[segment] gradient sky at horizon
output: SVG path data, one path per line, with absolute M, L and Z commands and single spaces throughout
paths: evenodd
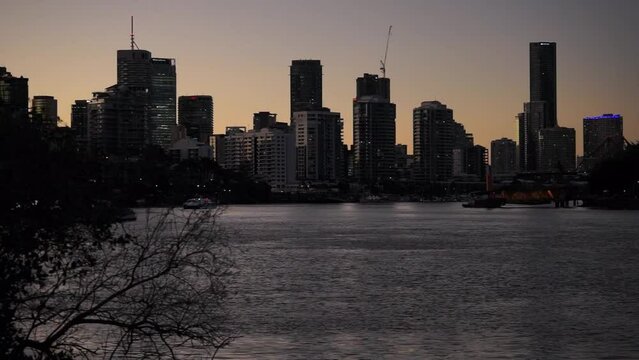
M 67 0 L 53 1 L 19 0 L 0 0 L 0 63 L 16 76 L 29 77 L 29 95 L 53 95 L 58 99 L 59 115 L 66 124 L 70 122 L 70 107 L 75 99 L 90 99 L 92 91 L 100 91 L 116 82 L 116 50 L 129 48 L 130 15 L 135 17 L 136 43 L 156 56 L 176 58 L 178 81 L 177 95 L 210 94 L 215 98 L 215 133 L 222 133 L 227 125 L 251 126 L 254 111 L 276 112 L 280 121 L 289 120 L 289 66 L 292 59 L 321 59 L 324 76 L 324 106 L 341 113 L 345 124 L 344 141 L 352 144 L 352 99 L 355 94 L 355 79 L 365 73 L 379 73 L 379 61 L 383 56 L 388 26 L 393 25 L 387 64 L 387 75 L 391 80 L 391 98 L 397 105 L 397 142 L 412 145 L 412 109 L 427 100 L 438 100 L 454 109 L 454 118 L 474 134 L 476 143 L 489 147 L 491 140 L 503 137 L 515 138 L 515 117 L 529 97 L 528 43 L 539 41 L 557 41 L 558 119 L 559 125 L 577 128 L 577 154 L 582 153 L 582 117 L 617 112 L 624 116 L 624 132 L 628 140 L 639 141 L 639 21 L 639 0 L 595 0 L 420 0 L 252 0 L 170 1 L 166 0 L 108 1 Z

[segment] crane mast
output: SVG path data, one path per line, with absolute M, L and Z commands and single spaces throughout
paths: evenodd
M 384 58 L 383 60 L 380 60 L 381 65 L 380 69 L 382 73 L 382 78 L 385 78 L 386 76 L 386 63 L 388 51 L 390 37 L 391 33 L 392 26 L 393 25 L 389 26 L 386 45 L 385 51 Z

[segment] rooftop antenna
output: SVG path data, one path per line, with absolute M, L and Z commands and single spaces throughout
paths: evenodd
M 393 25 L 389 26 L 386 45 L 385 51 L 384 58 L 383 60 L 380 60 L 381 65 L 380 69 L 382 73 L 382 78 L 385 78 L 386 76 L 386 63 L 388 51 L 390 37 L 391 33 L 392 26 Z
M 137 44 L 135 43 L 134 38 L 133 18 L 133 16 L 131 16 L 131 17 L 131 31 L 130 35 L 131 45 L 131 50 L 134 50 L 136 47 L 139 51 L 139 48 Z

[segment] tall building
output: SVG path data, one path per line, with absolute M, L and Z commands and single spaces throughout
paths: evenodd
M 33 96 L 31 110 L 32 120 L 40 127 L 49 131 L 57 127 L 58 114 L 57 107 L 57 100 L 53 96 L 39 95 L 40 96 Z
M 112 156 L 120 158 L 134 158 L 140 156 L 145 146 L 145 123 L 147 119 L 147 108 L 144 94 L 130 89 L 123 85 L 114 85 L 101 92 L 93 92 L 93 98 L 87 103 L 87 127 L 89 152 L 94 155 L 108 157 Z
M 189 96 L 180 96 L 178 100 L 178 110 L 179 124 L 185 127 L 187 137 L 194 138 L 199 141 L 210 145 L 210 139 L 213 134 L 214 125 L 213 100 L 212 96 L 208 95 L 193 95 Z
M 295 134 L 296 146 L 296 177 L 298 181 L 309 182 L 335 182 L 342 177 L 343 160 L 343 144 L 342 137 L 343 121 L 339 113 L 327 109 L 320 111 L 302 111 L 294 113 L 292 121 Z
M 524 104 L 524 112 L 518 115 L 519 149 L 519 163 L 521 171 L 538 171 L 538 165 L 543 161 L 539 158 L 540 154 L 538 141 L 539 137 L 539 130 L 547 128 L 552 128 L 558 126 L 557 117 L 556 62 L 556 42 L 537 42 L 530 44 L 529 62 L 530 78 L 530 101 Z
M 148 115 L 149 117 L 147 125 L 150 139 L 150 144 L 164 148 L 168 148 L 171 144 L 172 131 L 176 125 L 176 72 L 175 59 L 163 58 L 151 58 L 151 87 L 149 92 L 150 96 L 150 109 Z
M 275 127 L 277 123 L 277 114 L 266 111 L 254 113 L 253 118 L 253 130 L 258 131 L 262 129 L 262 128 L 266 128 Z
M 117 75 L 118 85 L 126 86 L 131 91 L 139 93 L 137 97 L 139 101 L 143 102 L 148 109 L 145 122 L 146 144 L 160 146 L 166 148 L 171 144 L 171 135 L 176 122 L 176 73 L 175 60 L 167 58 L 153 58 L 150 51 L 142 50 L 117 50 Z
M 512 176 L 517 172 L 516 163 L 516 159 L 517 155 L 516 150 L 516 142 L 507 138 L 502 138 L 491 141 L 491 152 L 490 150 L 492 172 L 496 176 Z
M 79 151 L 84 154 L 88 151 L 88 100 L 76 100 L 74 104 L 72 104 L 71 109 L 71 128 L 73 132 Z
M 467 148 L 465 152 L 465 161 L 466 165 L 465 174 L 468 175 L 472 175 L 477 178 L 477 180 L 481 181 L 485 179 L 486 169 L 487 164 L 488 166 L 488 152 L 486 148 L 480 145 L 474 145 Z
M 584 156 L 583 163 L 586 170 L 590 170 L 594 166 L 602 159 L 624 150 L 623 125 L 623 117 L 618 114 L 602 114 L 604 115 L 583 118 L 583 134 L 584 138 L 583 151 Z
M 456 131 L 453 118 L 453 110 L 438 101 L 423 101 L 421 105 L 413 110 L 413 140 L 415 163 L 415 180 L 429 182 L 447 181 L 452 178 L 454 165 L 453 152 L 457 138 L 455 135 Z M 458 156 L 460 165 L 464 162 L 462 149 L 459 149 Z
M 292 118 L 294 113 L 300 111 L 310 111 L 321 110 L 322 106 L 322 66 L 319 60 L 293 60 L 290 69 L 290 113 Z
M 396 126 L 395 122 L 396 112 L 396 105 L 390 102 L 390 78 L 380 78 L 376 75 L 364 74 L 364 76 L 357 79 L 357 96 L 353 102 L 353 156 L 354 176 L 362 184 L 375 184 L 394 177 Z
M 574 171 L 576 163 L 575 152 L 575 129 L 562 127 L 554 127 L 552 128 L 544 128 L 539 131 L 539 162 L 537 168 L 538 171 L 551 172 L 559 172 Z
M 11 73 L 6 71 L 6 67 L 0 67 L 0 116 L 5 117 L 11 117 L 17 119 L 24 118 L 25 120 L 28 113 L 28 78 L 20 77 L 14 77 Z
M 535 42 L 530 44 L 530 102 L 544 102 L 547 104 L 543 126 L 544 128 L 557 126 L 557 107 L 556 64 L 556 43 L 552 42 Z

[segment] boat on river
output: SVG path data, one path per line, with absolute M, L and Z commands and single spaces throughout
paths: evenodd
M 189 199 L 183 204 L 183 208 L 186 209 L 211 209 L 216 207 L 217 206 L 215 202 L 208 198 L 204 197 L 196 197 L 198 198 L 193 198 Z

